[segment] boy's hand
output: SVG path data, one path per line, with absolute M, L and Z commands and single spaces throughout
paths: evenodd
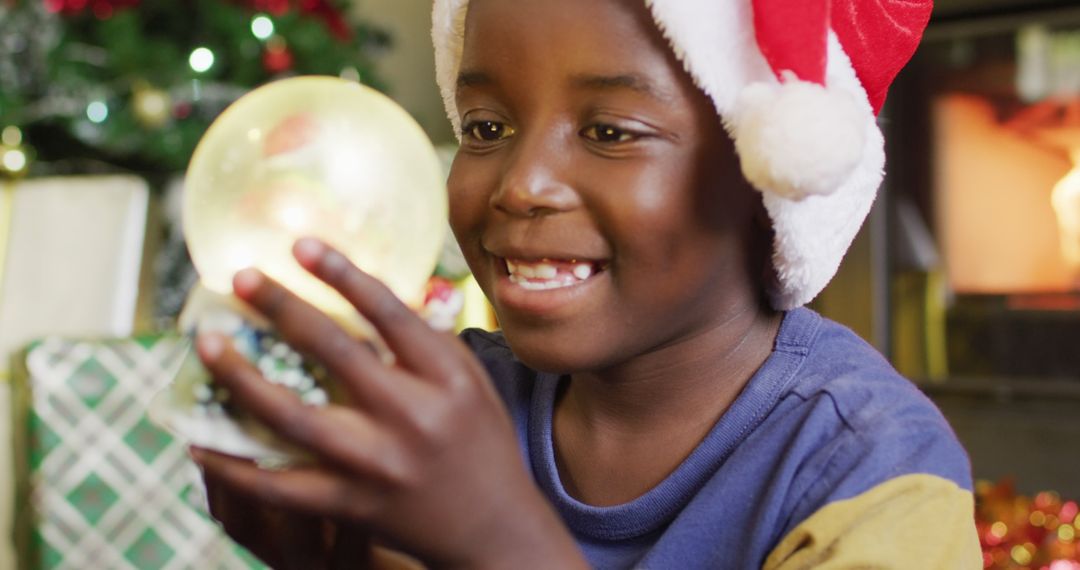
M 291 346 L 324 365 L 351 401 L 322 408 L 306 406 L 288 390 L 265 381 L 256 369 L 219 336 L 200 337 L 198 352 L 217 382 L 229 390 L 232 398 L 278 434 L 311 452 L 320 462 L 315 466 L 279 471 L 262 470 L 248 462 L 212 453 L 197 453 L 207 479 L 268 506 L 361 525 L 430 564 L 451 567 L 585 567 L 575 544 L 526 472 L 509 418 L 482 367 L 459 340 L 433 331 L 382 284 L 353 266 L 345 257 L 320 242 L 308 239 L 299 241 L 293 251 L 300 264 L 341 293 L 376 328 L 398 361 L 387 367 L 365 343 L 350 336 L 331 319 L 265 276 L 250 270 L 236 275 L 234 293 L 266 316 Z
M 209 506 L 212 514 L 223 526 L 227 534 L 272 568 L 279 570 L 324 570 L 371 568 L 383 568 L 374 565 L 370 534 L 354 525 L 336 524 L 328 519 L 266 505 L 254 498 L 234 491 L 211 474 L 204 476 Z M 192 449 L 192 456 L 197 460 L 208 455 L 206 450 Z

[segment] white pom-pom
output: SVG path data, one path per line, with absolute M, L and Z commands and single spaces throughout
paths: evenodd
M 847 92 L 839 89 L 828 89 L 818 84 L 800 81 L 790 77 L 782 84 L 754 83 L 743 89 L 731 118 L 736 147 L 744 174 L 748 181 L 761 191 L 769 191 L 788 199 L 798 200 L 811 195 L 827 195 L 839 188 L 859 164 L 865 142 L 867 120 L 873 121 L 872 115 Z

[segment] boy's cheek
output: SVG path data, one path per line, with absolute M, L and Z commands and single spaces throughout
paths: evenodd
M 451 193 L 449 201 L 449 223 L 454 236 L 466 257 L 470 257 L 474 253 L 470 249 L 478 246 L 483 225 L 484 213 L 483 209 L 479 207 L 476 202 L 461 198 L 457 198 Z
M 453 234 L 472 273 L 476 274 L 482 270 L 479 264 L 482 256 L 481 247 L 481 238 L 484 225 L 485 212 L 482 204 L 487 202 L 469 198 L 476 198 L 466 193 L 460 192 L 451 187 L 449 193 L 449 223 Z
M 490 208 L 491 195 L 498 186 L 499 178 L 497 174 L 471 158 L 460 156 L 454 162 L 447 184 L 449 209 L 449 220 L 455 235 L 463 246 L 470 233 L 478 232 L 482 226 Z

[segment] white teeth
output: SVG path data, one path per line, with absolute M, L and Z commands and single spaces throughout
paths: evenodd
M 519 264 L 516 268 L 516 272 L 523 277 L 528 278 L 536 278 L 537 276 L 533 266 L 528 265 L 524 264 Z
M 558 271 L 555 266 L 545 263 L 539 263 L 532 268 L 536 278 L 545 279 L 553 279 L 558 275 Z
M 588 279 L 592 275 L 593 271 L 592 266 L 589 264 L 582 263 L 574 266 L 573 271 L 574 276 L 582 280 Z
M 562 288 L 575 285 L 590 278 L 594 273 L 595 267 L 590 263 L 571 262 L 567 263 L 563 262 L 558 264 L 545 261 L 533 262 L 514 262 L 507 259 L 506 264 L 510 281 L 524 289 L 532 291 Z M 566 267 L 560 271 L 560 266 Z
M 523 277 L 516 275 L 510 275 L 509 280 L 524 289 L 534 291 L 566 287 L 571 285 L 574 283 L 566 283 L 558 281 L 530 281 Z

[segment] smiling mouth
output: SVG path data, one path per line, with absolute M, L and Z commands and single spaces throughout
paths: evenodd
M 538 291 L 565 288 L 574 286 L 584 282 L 606 269 L 607 263 L 592 261 L 566 260 L 558 260 L 546 258 L 539 260 L 504 259 L 510 282 L 526 290 L 533 291 Z

